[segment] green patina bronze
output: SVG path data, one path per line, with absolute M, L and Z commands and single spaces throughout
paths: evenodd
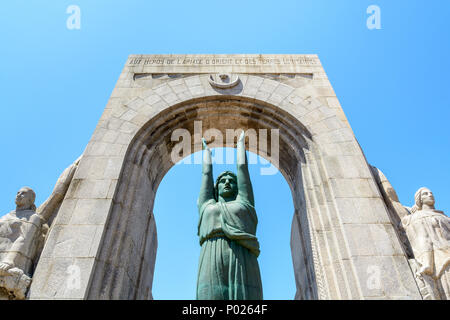
M 198 201 L 199 215 L 198 233 L 201 247 L 197 284 L 197 300 L 263 300 L 260 272 L 257 258 L 260 253 L 256 230 L 258 220 L 254 206 L 254 197 L 248 169 L 243 131 L 237 142 L 237 176 L 229 171 L 224 172 L 217 178 L 215 186 L 212 173 L 211 152 L 203 138 L 203 153 L 202 184 Z

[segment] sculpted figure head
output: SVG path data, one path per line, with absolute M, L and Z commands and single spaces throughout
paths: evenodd
M 224 199 L 235 199 L 238 193 L 237 181 L 237 177 L 236 176 L 233 172 L 229 171 L 224 171 L 226 172 L 221 173 L 218 177 L 215 184 L 215 191 L 216 199 L 218 200 L 220 196 Z
M 30 188 L 28 187 L 23 187 L 18 191 L 16 196 L 15 201 L 17 208 L 16 210 L 31 210 L 35 211 L 36 210 L 36 206 L 34 204 L 36 196 L 35 192 Z
M 435 201 L 434 196 L 431 190 L 427 188 L 423 187 L 422 186 L 415 194 L 415 204 L 413 208 L 412 207 L 412 212 L 419 211 L 423 209 L 424 206 L 427 209 L 434 209 Z

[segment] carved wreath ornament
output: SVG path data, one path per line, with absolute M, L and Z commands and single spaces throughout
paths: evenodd
M 220 74 L 209 75 L 209 83 L 214 87 L 222 89 L 227 89 L 231 88 L 235 86 L 239 83 L 239 78 L 237 75 L 233 75 L 224 73 Z

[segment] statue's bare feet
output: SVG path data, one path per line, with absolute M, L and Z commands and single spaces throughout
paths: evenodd
M 20 276 L 23 274 L 22 270 L 21 270 L 17 268 L 10 268 L 12 269 L 8 270 L 8 274 L 9 273 L 13 275 Z
M 11 264 L 3 262 L 0 262 L 0 275 L 4 275 L 8 273 L 8 271 L 12 266 Z
M 432 273 L 432 271 L 430 267 L 422 266 L 424 267 L 421 267 L 417 273 L 418 276 L 421 277 L 424 275 L 431 275 Z

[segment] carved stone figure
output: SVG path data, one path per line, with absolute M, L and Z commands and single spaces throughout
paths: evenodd
M 26 289 L 31 281 L 29 275 L 31 271 L 36 250 L 37 241 L 42 225 L 42 219 L 36 213 L 36 208 L 34 204 L 36 195 L 32 189 L 27 187 L 23 187 L 18 192 L 15 200 L 16 206 L 16 210 L 7 214 L 0 219 L 0 284 L 11 295 L 20 299 L 24 298 Z
M 227 171 L 220 174 L 214 186 L 211 158 L 211 152 L 203 138 L 203 145 L 204 149 L 202 183 L 198 204 L 199 214 L 198 234 L 200 238 L 201 249 L 197 283 L 197 300 L 259 300 L 263 298 L 259 266 L 257 259 L 260 253 L 259 244 L 256 236 L 257 218 L 255 209 L 253 192 L 248 170 L 243 132 L 238 140 L 237 149 L 237 176 L 231 172 Z
M 402 218 L 402 223 L 411 244 L 414 255 L 414 259 L 416 264 L 415 269 L 417 280 L 422 293 L 427 291 L 423 299 L 432 299 L 445 300 L 450 299 L 450 218 L 446 216 L 443 212 L 435 209 L 435 200 L 432 192 L 426 188 L 420 188 L 415 195 L 415 204 L 411 211 L 412 214 Z M 427 290 L 422 286 L 425 285 Z
M 43 247 L 49 226 L 60 207 L 74 174 L 79 162 L 80 157 L 75 163 L 65 170 L 59 178 L 53 191 L 49 198 L 37 210 L 35 204 L 36 194 L 30 187 L 22 187 L 17 193 L 15 201 L 16 205 L 16 209 L 0 218 L 0 299 L 25 299 L 27 291 L 31 282 L 31 278 Z

